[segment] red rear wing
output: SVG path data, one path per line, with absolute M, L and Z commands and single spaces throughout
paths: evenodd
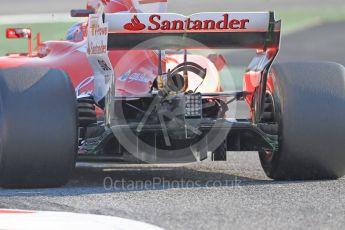
M 126 13 L 104 14 L 104 22 L 108 24 L 109 29 L 108 40 L 108 50 L 131 49 L 215 49 L 246 48 L 264 49 L 269 48 L 279 48 L 281 23 L 280 21 L 275 21 L 273 12 L 242 12 L 228 13 L 199 13 L 188 16 L 177 14 L 168 13 L 154 14 L 139 14 Z

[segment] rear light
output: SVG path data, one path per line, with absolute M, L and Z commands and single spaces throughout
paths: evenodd
M 192 94 L 186 94 L 185 97 L 185 117 L 188 118 L 201 118 L 202 116 L 202 95 L 199 93 L 194 94 L 194 93 Z

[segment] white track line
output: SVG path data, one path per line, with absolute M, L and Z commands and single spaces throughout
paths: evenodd
M 152 225 L 136 221 L 116 217 L 85 214 L 81 214 L 61 212 L 47 212 L 35 211 L 29 212 L 18 210 L 0 210 L 0 229 L 13 230 L 59 230 L 63 229 L 84 230 L 93 230 L 97 229 L 108 230 L 130 230 L 134 229 L 147 230 L 162 230 L 162 229 Z

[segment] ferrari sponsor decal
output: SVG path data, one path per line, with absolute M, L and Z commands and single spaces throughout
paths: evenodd
M 165 13 L 157 14 L 150 14 L 146 13 L 142 14 L 109 14 L 105 16 L 106 21 L 109 23 L 110 33 L 125 33 L 140 32 L 144 33 L 151 32 L 174 32 L 172 33 L 181 32 L 241 32 L 264 31 L 268 31 L 269 19 L 269 12 L 260 12 L 258 13 L 200 13 L 189 16 L 185 16 L 178 14 Z
M 247 26 L 250 21 L 249 19 L 240 19 L 242 20 L 235 19 L 229 20 L 229 14 L 224 14 L 223 19 L 218 21 L 212 20 L 192 20 L 190 17 L 185 20 L 161 20 L 162 18 L 159 14 L 154 14 L 149 17 L 149 24 L 147 27 L 145 24 L 141 23 L 137 16 L 133 14 L 133 17 L 130 23 L 124 25 L 124 29 L 134 31 L 142 30 L 146 29 L 150 31 L 156 31 L 158 30 L 167 31 L 171 30 L 176 31 L 180 30 L 181 31 L 193 31 L 222 30 L 228 30 L 247 29 Z
M 149 83 L 150 81 L 150 80 L 145 74 L 141 73 L 132 73 L 132 71 L 130 70 L 128 71 L 118 78 L 119 81 L 124 82 L 131 82 L 135 81 L 145 83 Z
M 103 54 L 107 53 L 107 48 L 108 32 L 108 28 L 107 24 L 102 25 L 104 24 L 103 23 L 99 21 L 102 20 L 99 15 L 90 15 L 89 20 L 88 29 L 88 33 L 87 42 L 88 40 L 87 47 L 87 53 L 90 55 Z
M 87 57 L 90 65 L 93 70 L 93 74 L 94 86 L 93 95 L 96 101 L 99 101 L 105 97 L 109 89 L 114 78 L 114 73 L 112 65 L 108 55 L 107 43 L 108 41 L 108 23 L 103 23 L 102 14 L 94 14 L 89 17 L 87 44 Z
M 107 53 L 106 54 L 94 55 L 92 55 L 88 56 L 88 60 L 93 70 L 94 76 L 94 90 L 93 90 L 95 101 L 99 101 L 105 97 L 111 85 L 111 84 L 113 77 L 113 69 Z
M 143 30 L 146 28 L 145 24 L 141 23 L 137 16 L 135 15 L 133 15 L 133 19 L 132 17 L 131 22 L 124 25 L 124 29 L 132 31 L 136 31 Z
M 102 59 L 99 59 L 97 60 L 99 65 L 102 70 L 106 72 L 107 71 L 112 71 L 112 68 L 110 67 L 111 63 L 106 63 L 108 62 Z
M 84 230 L 93 230 L 97 229 L 108 230 L 128 230 L 132 229 L 151 230 L 160 230 L 162 229 L 145 223 L 116 217 L 82 214 L 59 212 L 50 212 L 14 210 L 0 210 L 0 229 L 13 230 L 44 230 L 48 229 L 53 230 L 63 229 Z

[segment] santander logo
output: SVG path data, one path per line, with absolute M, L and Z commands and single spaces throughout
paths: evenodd
M 155 14 L 150 16 L 148 21 L 149 23 L 148 25 L 142 24 L 136 15 L 134 15 L 130 23 L 124 24 L 123 28 L 130 31 L 139 31 L 143 30 L 154 31 L 211 31 L 237 30 L 245 30 L 250 22 L 250 20 L 246 18 L 242 19 L 230 19 L 230 14 L 224 14 L 221 20 L 217 21 L 210 19 L 202 19 L 192 20 L 190 17 L 185 20 L 161 20 L 161 15 Z
M 128 23 L 124 25 L 124 29 L 131 31 L 138 31 L 143 30 L 147 27 L 143 24 L 142 24 L 136 15 L 134 15 L 131 21 L 131 23 Z

